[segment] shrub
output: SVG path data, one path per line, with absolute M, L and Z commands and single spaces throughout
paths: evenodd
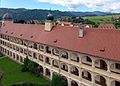
M 65 80 L 61 75 L 55 74 L 54 73 L 53 78 L 51 84 L 51 86 L 67 86 L 67 82 Z
M 31 83 L 20 83 L 11 85 L 12 86 L 51 86 L 47 83 L 43 84 Z

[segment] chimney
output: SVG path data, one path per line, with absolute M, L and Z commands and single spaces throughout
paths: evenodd
M 84 37 L 84 28 L 80 28 L 79 31 L 79 37 L 82 38 Z

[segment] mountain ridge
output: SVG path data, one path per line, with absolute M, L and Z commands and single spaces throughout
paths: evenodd
M 17 20 L 45 20 L 45 19 L 47 15 L 50 10 L 38 9 L 31 9 L 19 8 L 15 9 L 11 8 L 0 8 L 0 19 L 2 19 L 2 16 L 7 12 L 12 14 L 14 19 Z M 51 13 L 56 17 L 54 18 L 66 17 L 70 17 L 85 16 L 103 16 L 117 14 L 115 13 L 110 13 L 97 11 L 91 12 L 78 12 L 70 11 L 66 11 L 52 10 Z

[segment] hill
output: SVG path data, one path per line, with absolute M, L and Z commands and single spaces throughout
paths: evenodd
M 11 13 L 12 14 L 14 19 L 17 20 L 44 20 L 46 17 L 49 11 L 49 10 L 35 9 L 26 9 L 22 8 L 16 9 L 1 8 L 0 9 L 0 19 L 2 19 L 2 16 L 7 12 Z M 54 10 L 50 12 L 52 12 L 52 14 L 56 17 L 54 18 L 64 17 L 68 17 L 83 16 L 88 16 L 103 15 L 109 15 L 112 13 L 106 13 L 97 11 L 93 12 L 75 12 L 65 11 L 63 12 L 58 10 Z
M 101 23 L 111 23 L 115 25 L 117 27 L 115 28 L 120 28 L 120 14 L 115 14 L 117 15 L 113 15 L 99 16 L 89 16 L 84 18 L 87 19 L 91 21 L 96 23 L 96 27 L 97 26 Z M 118 18 L 118 19 L 117 20 L 117 18 Z

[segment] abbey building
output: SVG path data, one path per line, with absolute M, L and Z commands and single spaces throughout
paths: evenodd
M 103 28 L 101 28 L 102 26 L 96 29 L 88 27 L 88 26 L 83 28 L 83 27 L 71 25 L 70 26 L 60 25 L 55 23 L 53 15 L 51 14 L 48 15 L 47 18 L 45 25 L 37 24 L 21 24 L 13 23 L 13 21 L 12 16 L 8 13 L 3 16 L 3 20 L 1 24 L 0 31 L 0 52 L 1 52 L 12 59 L 22 64 L 24 60 L 24 58 L 29 57 L 29 59 L 39 64 L 40 68 L 42 69 L 41 74 L 50 79 L 52 79 L 53 74 L 56 73 L 60 74 L 64 77 L 68 84 L 68 86 L 120 86 L 120 31 L 108 26 Z

